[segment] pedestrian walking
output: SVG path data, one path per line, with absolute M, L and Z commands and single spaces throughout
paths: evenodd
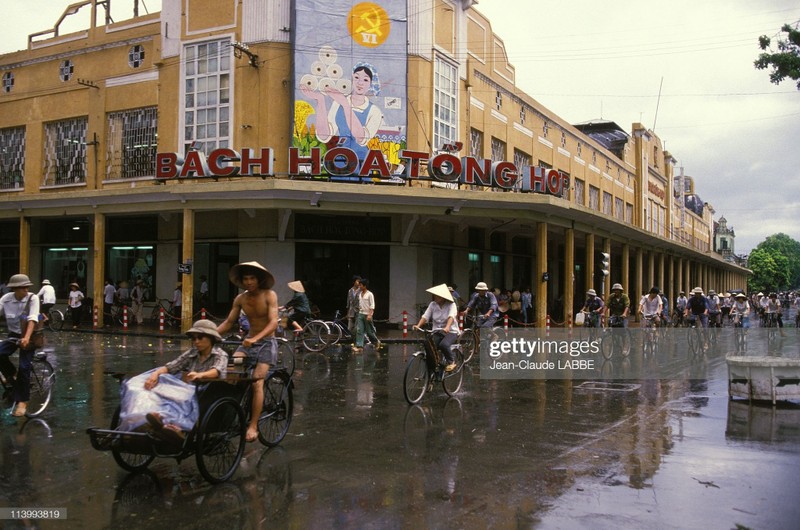
M 378 351 L 381 347 L 381 342 L 377 337 L 373 318 L 375 306 L 375 301 L 373 293 L 368 290 L 369 280 L 363 277 L 360 281 L 360 290 L 358 298 L 359 302 L 359 312 L 357 316 L 356 329 L 355 345 L 352 349 L 354 353 L 360 353 L 363 349 L 365 341 L 365 336 L 375 344 L 375 350 Z
M 357 275 L 353 277 L 353 286 L 348 290 L 347 299 L 347 313 L 348 329 L 352 335 L 355 335 L 355 329 L 357 316 L 359 312 L 359 301 L 358 299 L 360 291 L 360 283 L 361 277 Z
M 111 325 L 112 321 L 112 308 L 114 304 L 116 296 L 116 290 L 111 279 L 106 277 L 103 295 L 103 309 L 105 325 L 107 327 Z
M 145 294 L 144 283 L 142 279 L 137 279 L 136 284 L 131 292 L 133 320 L 139 325 L 143 324 L 144 320 L 143 313 L 143 307 Z
M 68 297 L 68 305 L 73 325 L 73 329 L 77 329 L 80 326 L 83 309 L 82 302 L 84 298 L 84 294 L 80 290 L 80 286 L 74 282 L 70 284 L 70 291 Z

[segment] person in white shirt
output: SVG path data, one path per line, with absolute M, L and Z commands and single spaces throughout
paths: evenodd
M 103 296 L 104 304 L 104 310 L 103 308 L 105 325 L 110 326 L 112 322 L 112 308 L 114 304 L 116 295 L 116 290 L 111 279 L 106 277 Z
M 653 317 L 655 325 L 658 326 L 663 308 L 663 303 L 661 297 L 659 296 L 660 290 L 659 288 L 654 286 L 650 290 L 648 295 L 643 296 L 640 302 L 638 313 L 641 314 L 645 317 Z M 645 323 L 643 320 L 642 324 L 644 327 Z
M 47 320 L 50 309 L 56 304 L 56 295 L 55 290 L 48 279 L 44 279 L 42 282 L 42 286 L 40 290 L 37 294 L 41 301 L 41 312 Z
M 7 341 L 0 342 L 0 370 L 8 381 L 13 381 L 12 400 L 17 403 L 12 415 L 16 417 L 24 416 L 30 396 L 30 374 L 34 352 L 34 348 L 29 346 L 36 324 L 39 320 L 40 306 L 38 296 L 30 294 L 27 289 L 33 285 L 26 274 L 15 274 L 10 279 L 7 286 L 13 291 L 0 297 L 0 316 L 5 316 L 9 337 L 19 339 L 17 342 Z M 9 357 L 19 348 L 19 370 L 15 368 Z
M 731 309 L 731 314 L 736 319 L 740 319 L 743 328 L 749 328 L 749 322 L 750 306 L 747 300 L 747 296 L 742 293 L 737 293 Z
M 358 296 L 359 304 L 359 311 L 356 322 L 356 330 L 355 345 L 352 349 L 355 354 L 363 350 L 366 335 L 375 345 L 375 350 L 378 351 L 382 345 L 377 337 L 374 324 L 373 317 L 375 306 L 374 294 L 368 290 L 369 280 L 364 278 L 359 281 L 360 287 L 360 292 Z
M 81 323 L 81 318 L 83 310 L 82 305 L 82 301 L 84 297 L 83 293 L 79 290 L 79 285 L 73 282 L 69 285 L 71 290 L 69 294 L 68 301 L 69 309 L 73 323 L 73 329 L 77 329 Z
M 143 306 L 145 293 L 143 280 L 138 279 L 135 286 L 131 291 L 133 320 L 139 325 L 144 324 L 143 310 Z
M 442 354 L 445 361 L 445 371 L 450 372 L 457 367 L 450 348 L 456 341 L 460 332 L 457 317 L 457 308 L 446 284 L 441 284 L 425 290 L 433 295 L 433 300 L 419 320 L 415 328 L 422 328 L 427 322 L 431 322 L 433 330 L 442 330 L 433 336 L 434 343 Z

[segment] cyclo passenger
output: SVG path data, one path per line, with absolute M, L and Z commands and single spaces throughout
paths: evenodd
M 642 315 L 646 318 L 652 317 L 655 327 L 659 327 L 660 325 L 661 314 L 663 310 L 663 303 L 660 294 L 660 289 L 654 285 L 650 290 L 648 294 L 643 296 L 639 303 L 638 314 Z M 646 325 L 646 320 L 643 320 L 641 324 L 644 328 Z
M 468 313 L 470 310 L 475 309 L 477 313 L 477 323 L 479 328 L 492 328 L 499 317 L 498 303 L 494 293 L 490 292 L 485 282 L 479 282 L 475 287 L 475 291 L 468 302 L 464 313 Z
M 8 382 L 12 382 L 11 399 L 17 404 L 11 414 L 17 418 L 25 415 L 30 397 L 30 375 L 34 353 L 34 348 L 30 347 L 31 341 L 36 325 L 39 320 L 40 305 L 38 296 L 29 293 L 27 289 L 33 285 L 28 276 L 24 274 L 16 274 L 11 277 L 7 285 L 12 291 L 0 297 L 0 316 L 5 315 L 9 338 L 20 339 L 16 341 L 0 341 L 0 369 Z M 15 368 L 9 357 L 19 348 L 19 369 Z
M 611 288 L 611 293 L 605 306 L 605 311 L 608 327 L 627 327 L 628 323 L 627 320 L 630 307 L 630 300 L 620 283 L 615 283 Z
M 250 325 L 248 333 L 234 354 L 234 361 L 238 358 L 245 358 L 248 369 L 254 366 L 253 377 L 257 379 L 252 386 L 253 395 L 250 420 L 246 436 L 248 442 L 254 442 L 258 436 L 257 424 L 263 408 L 264 392 L 263 378 L 267 376 L 271 364 L 275 364 L 277 355 L 277 344 L 274 335 L 278 325 L 278 306 L 276 293 L 271 289 L 275 281 L 273 275 L 264 267 L 257 262 L 253 261 L 234 265 L 229 272 L 230 281 L 245 291 L 236 296 L 226 320 L 217 326 L 217 331 L 222 335 L 228 332 L 234 325 L 238 326 L 239 314 L 244 311 Z
M 581 310 L 583 312 L 587 314 L 587 318 L 589 318 L 589 327 L 600 327 L 601 323 L 601 316 L 604 310 L 604 303 L 602 299 L 598 297 L 594 289 L 590 289 L 586 292 L 587 298 L 584 305 Z
M 739 293 L 735 295 L 733 304 L 730 313 L 734 318 L 739 318 L 746 334 L 749 327 L 750 306 L 747 297 L 744 293 Z
M 164 375 L 179 377 L 186 383 L 226 377 L 228 358 L 227 353 L 218 345 L 222 338 L 213 322 L 209 320 L 197 320 L 186 333 L 192 342 L 192 347 L 185 351 L 175 359 L 158 368 L 151 371 L 143 383 L 143 390 L 152 392 L 161 381 Z M 196 420 L 191 413 L 194 404 L 187 402 L 195 397 L 194 392 L 169 391 L 168 396 L 160 395 L 161 402 L 160 409 L 147 412 L 145 418 L 157 437 L 178 444 L 182 443 L 186 431 L 191 430 Z M 121 422 L 130 424 L 136 422 L 136 417 L 141 415 L 143 403 L 152 403 L 152 398 L 130 394 L 140 390 L 138 378 L 133 378 L 125 383 L 122 409 L 120 415 Z M 204 394 L 203 399 L 208 403 L 213 401 L 212 397 Z M 181 395 L 183 400 L 174 399 Z M 196 408 L 198 412 L 200 404 Z
M 435 332 L 432 338 L 435 347 L 441 352 L 446 372 L 450 372 L 457 367 L 450 348 L 456 341 L 460 332 L 457 319 L 457 309 L 453 298 L 446 284 L 441 284 L 425 290 L 433 295 L 433 299 L 430 303 L 414 328 L 420 330 L 427 322 L 431 322 L 433 328 L 441 330 Z

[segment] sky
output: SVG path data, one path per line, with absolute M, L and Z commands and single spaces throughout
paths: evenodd
M 777 86 L 769 82 L 769 70 L 755 70 L 753 63 L 759 53 L 758 36 L 780 37 L 780 26 L 800 21 L 800 3 L 795 0 L 673 0 L 665 2 L 574 0 L 558 2 L 542 0 L 480 0 L 475 7 L 490 19 L 494 32 L 503 40 L 514 68 L 518 87 L 571 124 L 600 118 L 613 121 L 629 132 L 636 121 L 655 131 L 678 162 L 675 169 L 695 178 L 696 193 L 715 210 L 714 220 L 724 216 L 736 233 L 735 253 L 746 254 L 768 236 L 782 231 L 800 242 L 800 92 L 790 79 Z M 4 16 L 15 23 L 6 26 L 0 41 L 0 54 L 26 48 L 28 34 L 52 27 L 66 6 L 78 0 L 3 0 Z M 88 6 L 61 26 L 64 33 L 88 26 Z M 132 14 L 132 0 L 117 0 L 112 3 L 112 17 L 121 21 Z M 161 10 L 161 0 L 140 0 L 140 14 Z

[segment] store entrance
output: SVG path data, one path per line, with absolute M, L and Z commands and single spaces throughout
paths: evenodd
M 297 243 L 295 269 L 297 273 L 297 278 L 303 282 L 311 302 L 319 307 L 323 319 L 331 319 L 336 310 L 346 311 L 346 294 L 352 285 L 352 276 L 357 275 L 370 279 L 369 289 L 373 292 L 376 302 L 376 308 L 374 318 L 378 321 L 388 319 L 389 297 L 389 247 L 384 245 L 364 245 L 321 243 Z

